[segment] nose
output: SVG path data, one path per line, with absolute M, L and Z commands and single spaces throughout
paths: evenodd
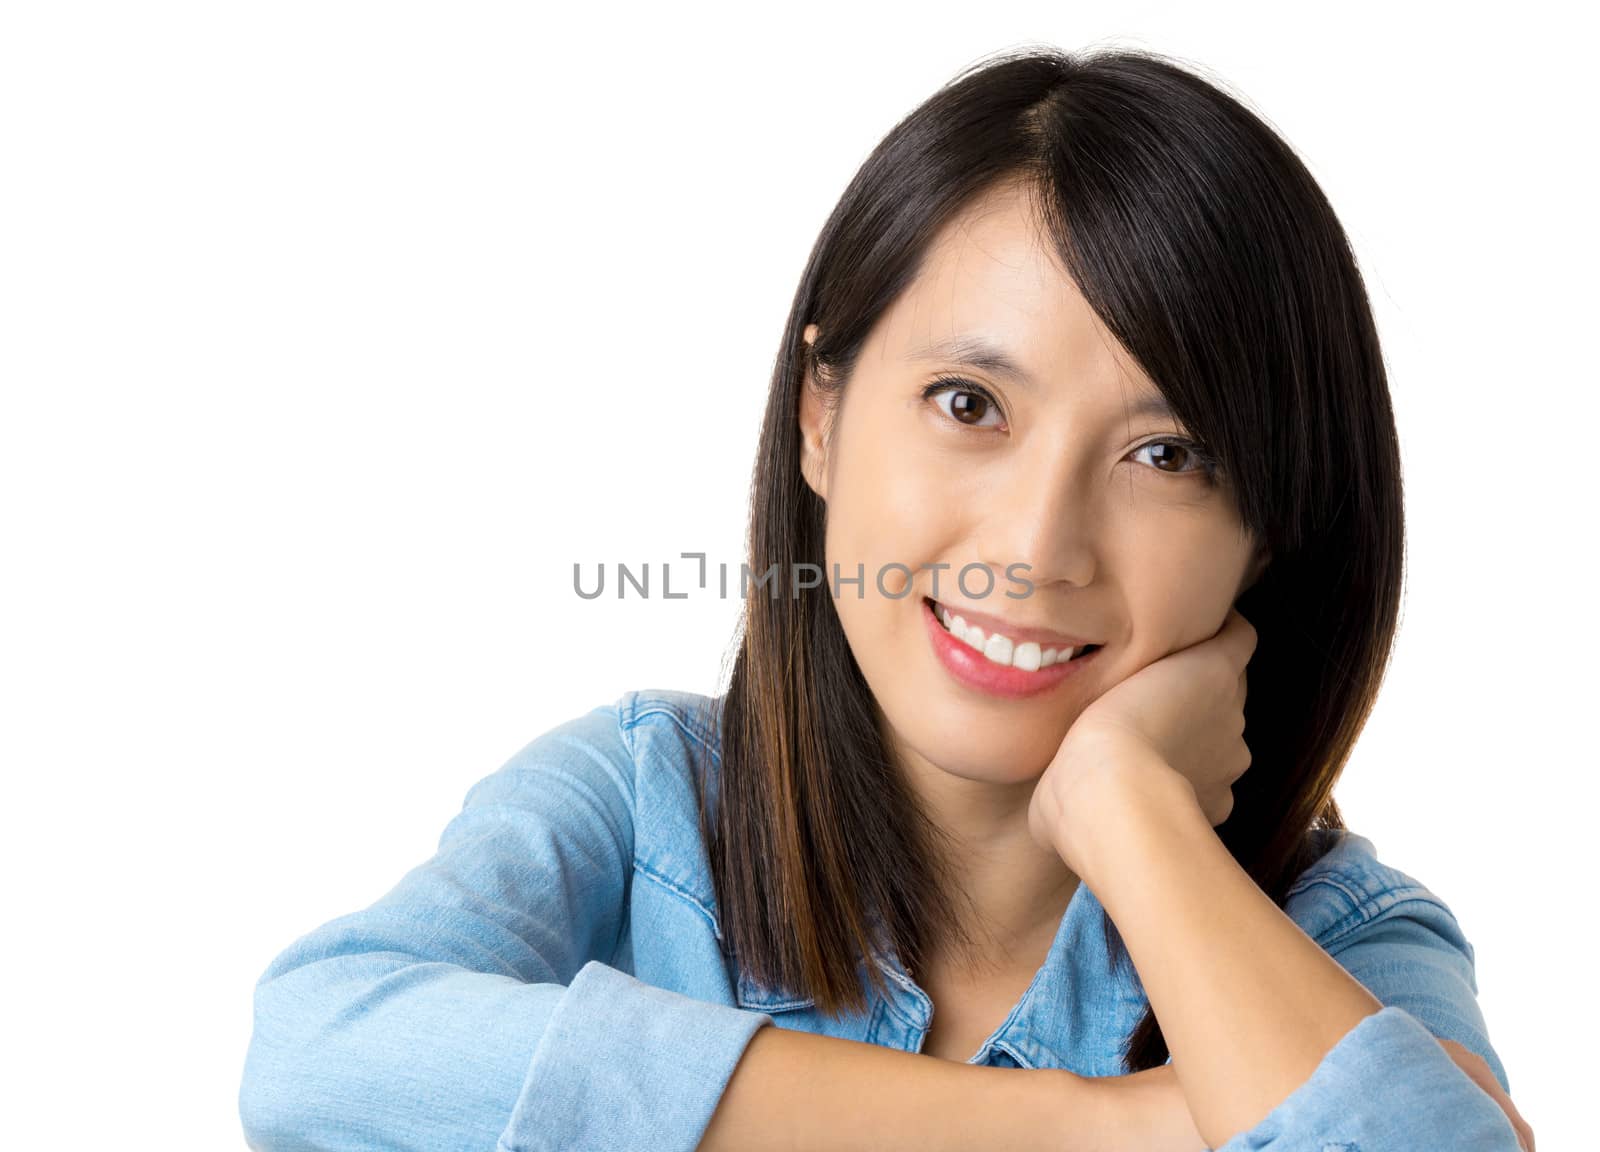
M 1016 453 L 992 493 L 993 504 L 982 514 L 979 559 L 994 571 L 997 584 L 1015 590 L 1009 579 L 1027 580 L 1037 587 L 1062 582 L 1083 586 L 1092 581 L 1096 570 L 1095 539 L 1095 512 L 1088 479 L 1075 470 L 1069 453 L 1053 452 L 1047 460 L 1040 454 Z M 1008 565 L 1028 565 L 1010 570 Z

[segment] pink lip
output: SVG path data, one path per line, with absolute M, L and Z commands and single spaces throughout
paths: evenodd
M 1101 648 L 1063 664 L 1058 663 L 1035 671 L 1028 671 L 994 663 L 946 630 L 937 618 L 926 599 L 921 602 L 921 611 L 934 651 L 948 672 L 959 682 L 968 687 L 991 695 L 1009 698 L 1023 698 L 1049 690 L 1076 673 L 1084 665 L 1099 655 Z

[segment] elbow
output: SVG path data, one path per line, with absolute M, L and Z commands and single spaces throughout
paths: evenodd
M 296 1088 L 285 1073 L 286 1063 L 253 1036 L 246 1057 L 237 1100 L 240 1121 L 247 1146 L 257 1152 L 284 1152 L 310 1147 L 299 1140 L 297 1121 L 294 1111 Z
M 315 1147 L 309 1142 L 304 1116 L 309 1086 L 303 1073 L 312 1065 L 298 1054 L 303 1046 L 295 1042 L 292 1025 L 273 1010 L 268 984 L 256 989 L 253 1027 L 244 1062 L 237 1098 L 238 1113 L 247 1145 L 256 1152 L 299 1152 Z
M 252 1027 L 237 1093 L 238 1114 L 248 1146 L 258 1152 L 307 1152 L 328 1147 L 313 1136 L 320 1116 L 340 1114 L 340 1107 L 324 1097 L 331 1091 L 337 1094 L 338 1067 L 330 1064 L 330 1042 L 335 1038 L 341 1017 L 353 1011 L 352 997 L 364 985 L 338 978 L 361 960 L 355 939 L 335 933 L 336 921 L 294 941 L 271 961 L 254 986 L 252 997 Z
M 331 1070 L 317 1057 L 328 1041 L 322 1014 L 309 1010 L 317 1001 L 313 987 L 296 986 L 281 973 L 275 978 L 270 971 L 254 989 L 252 1029 L 238 1086 L 237 1107 L 247 1145 L 258 1152 L 310 1152 L 327 1147 L 313 1140 L 312 1129 L 319 1109 L 318 1086 L 326 1087 Z M 323 1044 L 316 1043 L 320 1032 Z

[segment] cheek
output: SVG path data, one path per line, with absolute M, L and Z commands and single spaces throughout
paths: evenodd
M 1118 568 L 1135 647 L 1153 657 L 1193 644 L 1217 632 L 1233 604 L 1240 577 L 1248 562 L 1248 548 L 1236 542 L 1232 527 L 1200 531 L 1197 526 L 1167 528 L 1126 544 Z
M 847 641 L 877 694 L 912 690 L 903 678 L 928 672 L 920 662 L 927 645 L 920 607 L 922 594 L 931 588 L 934 572 L 921 566 L 950 561 L 957 550 L 953 542 L 959 529 L 943 498 L 909 471 L 878 460 L 864 463 L 858 470 L 840 469 L 846 480 L 829 506 L 824 548 L 826 580 Z M 953 569 L 939 571 L 939 586 L 943 592 L 955 578 Z M 840 578 L 836 592 L 832 584 L 836 570 Z
M 825 545 L 829 577 L 836 563 L 842 576 L 855 577 L 858 565 L 864 566 L 864 599 L 903 605 L 906 601 L 887 601 L 876 591 L 876 573 L 887 565 L 898 564 L 911 569 L 910 581 L 925 586 L 932 573 L 919 570 L 920 565 L 950 560 L 945 553 L 959 533 L 969 501 L 951 481 L 951 468 L 929 468 L 928 461 L 910 453 L 891 451 L 879 446 L 841 454 L 830 483 Z M 897 593 L 908 578 L 903 570 L 892 569 L 884 573 L 884 587 Z M 853 584 L 841 587 L 841 598 L 855 598 Z

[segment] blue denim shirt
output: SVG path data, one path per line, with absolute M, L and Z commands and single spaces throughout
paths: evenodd
M 752 981 L 725 957 L 689 766 L 697 748 L 715 757 L 718 741 L 705 696 L 670 689 L 631 692 L 551 729 L 469 790 L 432 855 L 369 907 L 337 918 L 296 939 L 266 967 L 254 990 L 254 1022 L 238 1100 L 247 1141 L 257 1150 L 374 1149 L 433 1152 L 568 1152 L 605 1149 L 694 1150 L 754 1030 L 769 1024 L 919 1052 L 933 1004 L 892 953 L 872 958 L 889 977 L 887 999 L 870 990 L 867 1010 L 835 1020 Z M 1447 1147 L 1462 1152 L 1518 1152 L 1511 1123 L 1432 1038 L 1450 1038 L 1483 1056 L 1506 1091 L 1510 1086 L 1477 1004 L 1473 950 L 1446 904 L 1409 876 L 1376 860 L 1371 842 L 1356 834 L 1323 832 L 1328 851 L 1294 883 L 1285 911 L 1385 1005 L 1346 1033 L 1306 1081 L 1255 1127 L 1228 1140 L 1223 1152 L 1406 1152 Z M 1081 884 L 1064 915 L 1046 961 L 1015 1007 L 968 1063 L 1024 1068 L 1063 1068 L 1088 1077 L 1121 1075 L 1118 1049 L 1147 1004 L 1131 965 L 1108 966 L 1100 904 Z

